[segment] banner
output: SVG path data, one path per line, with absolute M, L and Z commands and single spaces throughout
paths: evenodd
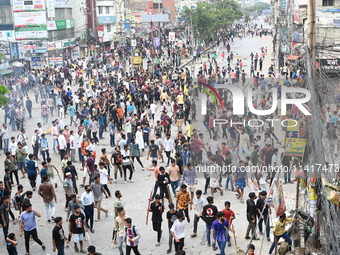
M 285 213 L 286 209 L 285 201 L 284 196 L 282 183 L 278 181 L 278 178 L 273 181 L 272 185 L 269 190 L 268 201 L 269 205 L 275 209 L 277 217 Z
M 15 33 L 17 41 L 18 40 L 37 39 L 48 39 L 48 35 L 46 26 L 44 27 L 19 27 L 15 28 Z
M 15 27 L 37 26 L 42 26 L 40 25 L 46 26 L 46 12 L 44 11 L 37 11 L 33 12 L 18 12 L 13 14 L 14 16 L 14 21 Z
M 75 27 L 75 19 L 72 19 L 68 20 L 63 20 L 47 21 L 47 28 L 49 31 L 52 30 L 59 30 L 71 28 Z
M 50 66 L 58 65 L 56 66 L 62 66 L 63 64 L 63 58 L 61 57 L 51 57 L 49 58 Z
M 31 0 L 27 1 L 21 0 L 13 0 L 13 12 L 17 12 L 36 11 L 45 11 L 45 6 L 44 4 L 45 0 Z
M 55 2 L 55 8 L 72 8 L 73 6 L 73 0 L 54 0 Z
M 306 137 L 305 139 L 306 128 L 305 121 L 301 121 L 294 127 L 287 127 L 286 133 L 285 144 L 285 155 L 292 156 L 297 156 L 301 157 L 303 156 L 306 144 Z M 293 121 L 288 121 L 288 126 L 292 126 L 296 123 Z
M 54 18 L 55 16 L 55 11 L 54 0 L 46 0 L 46 4 L 47 16 L 49 18 Z
M 140 66 L 142 63 L 142 57 L 138 56 L 133 58 L 134 65 L 136 65 Z
M 170 42 L 174 42 L 175 40 L 175 32 L 169 32 L 169 40 Z
M 155 48 L 159 46 L 160 46 L 160 38 L 158 37 L 154 37 L 153 40 L 154 46 Z

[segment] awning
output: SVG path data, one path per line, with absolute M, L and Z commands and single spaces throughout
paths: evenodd
M 300 56 L 292 55 L 287 55 L 286 59 L 287 58 L 289 60 L 296 60 L 300 58 Z
M 22 67 L 25 65 L 17 61 L 15 61 L 11 64 L 15 67 Z

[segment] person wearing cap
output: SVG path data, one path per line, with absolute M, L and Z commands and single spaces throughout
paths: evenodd
M 73 236 L 74 246 L 75 251 L 77 254 L 80 250 L 81 253 L 86 253 L 83 249 L 83 240 L 85 231 L 88 232 L 88 227 L 86 223 L 84 214 L 81 211 L 81 209 L 79 205 L 75 205 L 74 208 L 75 209 L 74 214 L 71 215 L 69 221 L 68 227 L 70 236 Z M 79 251 L 78 244 L 79 242 L 80 244 L 80 249 Z
M 250 239 L 249 233 L 252 232 L 253 240 L 259 240 L 259 238 L 257 238 L 256 231 L 256 216 L 257 212 L 256 207 L 255 200 L 257 197 L 255 193 L 254 192 L 250 192 L 248 196 L 249 196 L 249 198 L 246 202 L 247 207 L 246 210 L 246 214 L 248 222 L 248 225 L 245 237 L 245 239 Z
M 69 242 L 64 233 L 63 227 L 62 226 L 63 222 L 61 217 L 56 217 L 54 220 L 56 224 L 52 231 L 52 251 L 54 252 L 58 251 L 57 255 L 64 255 L 65 253 L 64 251 L 65 239 L 68 244 Z
M 274 242 L 273 242 L 269 251 L 269 254 L 273 254 L 272 253 L 275 247 L 279 241 L 281 237 L 285 239 L 285 240 L 288 244 L 288 251 L 291 251 L 292 240 L 291 239 L 286 231 L 286 224 L 289 223 L 297 221 L 296 219 L 288 218 L 287 218 L 285 213 L 279 216 L 279 220 L 274 227 L 273 233 L 274 237 Z

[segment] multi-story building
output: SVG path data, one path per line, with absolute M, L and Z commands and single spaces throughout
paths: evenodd
M 103 0 L 105 1 L 97 1 L 97 7 L 98 29 L 98 34 L 99 42 L 104 44 L 105 48 L 106 49 L 110 49 L 110 44 L 113 39 L 114 36 L 117 31 L 117 18 L 115 14 L 115 9 L 118 10 L 120 17 L 123 17 L 120 12 L 119 6 L 119 2 L 115 3 L 114 1 L 107 1 Z

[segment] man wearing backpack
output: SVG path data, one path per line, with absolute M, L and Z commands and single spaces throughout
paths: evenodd
M 126 255 L 130 255 L 131 253 L 131 249 L 133 250 L 135 255 L 140 255 L 140 253 L 138 250 L 138 244 L 139 240 L 141 237 L 139 230 L 136 225 L 132 225 L 132 221 L 131 218 L 126 218 L 125 221 L 125 229 L 124 227 L 125 232 L 124 241 L 126 244 Z

